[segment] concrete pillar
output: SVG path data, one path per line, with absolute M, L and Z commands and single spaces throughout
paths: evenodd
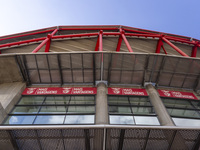
M 4 119 L 5 119 L 7 115 L 12 109 L 16 103 L 17 103 L 21 96 L 21 94 L 25 88 L 26 86 L 26 84 L 21 82 L 15 82 L 13 83 L 8 83 L 0 84 L 0 123 L 2 123 Z
M 146 88 L 150 98 L 151 103 L 153 106 L 159 120 L 162 126 L 175 126 L 175 125 L 172 120 L 165 107 L 157 91 L 152 84 L 148 84 L 147 86 L 146 84 Z
M 108 118 L 108 110 L 107 95 L 107 88 L 105 84 L 105 83 L 102 82 L 98 84 L 97 87 L 96 105 L 96 124 L 107 124 L 109 123 Z

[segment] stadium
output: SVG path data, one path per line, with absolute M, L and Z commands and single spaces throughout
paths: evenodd
M 102 26 L 58 26 L 0 37 L 0 119 L 1 123 L 0 130 L 0 147 L 4 150 L 46 150 L 53 149 L 57 150 L 76 149 L 88 150 L 92 149 L 103 150 L 127 150 L 131 149 L 138 150 L 164 150 L 175 149 L 198 150 L 200 146 L 200 68 L 200 41 L 190 37 L 118 25 Z

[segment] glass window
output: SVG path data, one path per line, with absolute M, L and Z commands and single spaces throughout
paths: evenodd
M 13 114 L 36 114 L 38 111 L 40 107 L 41 106 L 16 106 L 12 112 L 10 113 Z
M 94 104 L 94 100 L 93 96 L 72 96 L 70 100 L 70 104 Z
M 145 116 L 135 116 L 135 119 L 136 125 L 160 125 L 158 120 L 157 117 Z
M 199 127 L 200 125 L 200 120 L 196 119 L 192 119 L 180 118 L 172 118 L 174 122 L 177 126 L 195 126 Z
M 169 113 L 172 117 L 174 122 L 177 126 L 196 126 L 196 124 L 199 124 L 200 120 L 197 119 L 200 119 L 200 102 L 196 100 L 180 99 L 174 99 L 166 98 L 162 98 L 163 102 L 167 109 Z
M 133 117 L 134 116 L 123 116 L 115 115 L 111 115 L 109 116 L 110 122 L 110 124 L 135 124 Z
M 42 114 L 43 112 L 43 114 L 48 113 L 53 113 L 51 114 L 60 113 L 66 113 L 66 106 L 42 106 L 40 112 L 38 113 Z
M 134 124 L 153 125 L 159 125 L 159 122 L 156 115 L 152 105 L 151 104 L 148 98 L 149 97 L 145 97 L 127 96 L 108 96 L 109 114 L 110 124 Z M 137 117 L 137 121 L 136 119 Z
M 66 115 L 40 115 L 38 116 L 37 116 L 35 121 L 34 124 L 63 124 L 65 116 Z
M 30 115 L 26 116 L 28 115 L 24 116 L 25 115 L 17 116 L 16 116 L 12 115 L 14 116 L 9 116 L 5 123 L 3 124 L 11 124 L 9 125 L 14 124 L 32 124 L 36 116 Z
M 43 102 L 45 98 L 44 96 L 26 96 L 22 97 L 23 98 L 19 101 L 18 105 L 41 105 Z
M 65 124 L 94 124 L 94 115 L 67 115 L 65 119 Z
M 70 97 L 71 96 L 50 96 L 46 97 L 46 99 L 44 103 L 44 104 L 49 105 L 67 105 L 69 103 Z
M 93 96 L 23 96 L 18 103 L 14 108 L 8 115 L 9 117 L 5 120 L 4 124 L 94 124 L 95 106 L 95 97 Z

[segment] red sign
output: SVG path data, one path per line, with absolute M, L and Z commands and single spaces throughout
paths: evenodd
M 196 96 L 192 93 L 186 92 L 175 91 L 163 90 L 158 90 L 158 94 L 159 93 L 161 97 L 169 97 L 178 98 L 189 99 L 193 99 L 198 100 Z
M 108 94 L 113 95 L 131 95 L 144 96 L 148 96 L 148 95 L 145 89 L 141 89 L 129 88 L 108 88 Z
M 65 94 L 70 95 L 82 95 L 95 94 L 97 93 L 97 89 L 96 88 L 84 87 L 71 87 L 73 88 L 65 87 L 52 87 L 44 88 L 46 87 L 37 88 L 31 87 L 33 88 L 27 88 L 23 91 L 22 95 L 67 95 Z

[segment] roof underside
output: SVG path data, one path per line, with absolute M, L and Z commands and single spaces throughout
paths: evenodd
M 139 86 L 143 86 L 145 82 L 150 82 L 154 83 L 159 87 L 168 87 L 189 89 L 198 91 L 200 88 L 200 60 L 198 59 L 182 57 L 162 55 L 138 53 L 131 53 L 91 52 L 75 52 L 73 53 L 42 53 L 34 54 L 2 55 L 0 58 L 1 64 L 6 64 L 0 67 L 1 74 L 0 83 L 11 82 L 26 81 L 28 85 L 39 84 L 56 84 L 60 86 L 65 85 L 90 85 L 95 86 L 95 81 L 103 80 L 108 81 L 108 85 L 120 85 L 129 86 L 134 85 Z

